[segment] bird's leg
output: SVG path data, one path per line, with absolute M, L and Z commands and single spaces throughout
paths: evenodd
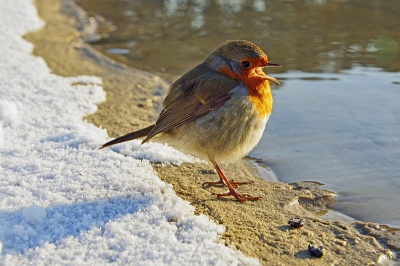
M 224 176 L 222 172 L 217 170 L 217 172 L 219 176 L 220 180 L 218 181 L 211 181 L 205 182 L 201 185 L 204 187 L 205 186 L 225 186 L 225 183 L 221 174 Z M 247 181 L 241 182 L 237 182 L 233 179 L 229 181 L 232 186 L 232 187 L 236 188 L 240 186 L 241 185 L 246 185 L 251 183 Z M 214 167 L 216 164 L 217 163 L 213 163 Z
M 245 195 L 242 195 L 238 193 L 234 190 L 234 188 L 230 182 L 225 176 L 220 168 L 217 163 L 213 162 L 212 162 L 221 180 L 218 182 L 224 182 L 227 186 L 229 190 L 228 192 L 219 194 L 212 194 L 215 195 L 219 198 L 219 197 L 230 196 L 230 195 L 234 196 L 237 200 L 242 202 L 245 201 L 249 200 L 254 201 L 261 199 L 263 197 L 253 197 Z

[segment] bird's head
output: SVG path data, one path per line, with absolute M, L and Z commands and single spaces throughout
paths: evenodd
M 279 84 L 279 82 L 274 78 L 267 75 L 263 72 L 262 68 L 267 67 L 279 67 L 280 65 L 274 63 L 270 63 L 267 56 L 259 47 L 252 43 L 244 40 L 235 40 L 231 41 L 228 41 L 223 44 L 207 57 L 205 61 L 207 65 L 215 70 L 232 78 L 238 79 L 244 82 L 249 78 L 258 78 L 270 81 Z

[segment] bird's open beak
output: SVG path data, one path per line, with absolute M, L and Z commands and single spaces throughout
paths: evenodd
M 264 79 L 265 79 L 269 81 L 273 82 L 279 85 L 281 84 L 274 78 L 269 76 L 264 73 L 263 72 L 264 76 L 263 74 Z M 271 62 L 267 63 L 264 67 L 282 67 L 278 64 L 276 63 L 269 63 Z

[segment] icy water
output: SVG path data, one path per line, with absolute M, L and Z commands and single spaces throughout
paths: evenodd
M 229 39 L 246 39 L 257 44 L 268 54 L 271 61 L 283 65 L 281 69 L 268 69 L 270 74 L 282 82 L 280 87 L 273 85 L 274 105 L 273 113 L 262 140 L 249 156 L 262 159 L 262 164 L 270 168 L 280 181 L 288 182 L 301 181 L 316 181 L 324 184 L 323 188 L 338 193 L 337 201 L 331 207 L 357 219 L 376 222 L 400 228 L 400 97 L 400 62 L 398 46 L 400 42 L 400 1 L 394 0 L 379 1 L 357 0 L 251 1 L 241 0 L 229 1 L 225 0 L 207 1 L 168 0 L 164 1 L 148 0 L 129 1 L 125 0 L 81 0 L 76 2 L 94 16 L 99 15 L 107 20 L 98 29 L 105 37 L 92 43 L 95 47 L 114 59 L 129 65 L 156 73 L 171 81 L 203 60 L 206 55 L 222 42 Z

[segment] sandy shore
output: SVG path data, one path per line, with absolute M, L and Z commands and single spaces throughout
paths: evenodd
M 400 231 L 388 231 L 376 224 L 369 223 L 322 220 L 319 215 L 326 213 L 325 203 L 332 199 L 332 193 L 320 189 L 313 183 L 288 184 L 277 182 L 267 182 L 257 177 L 257 170 L 244 160 L 236 165 L 222 166 L 231 179 L 253 181 L 251 185 L 239 187 L 240 192 L 257 196 L 263 196 L 263 201 L 240 203 L 231 199 L 216 199 L 212 192 L 223 192 L 225 188 L 204 188 L 201 184 L 206 181 L 218 179 L 210 164 L 185 164 L 178 166 L 164 166 L 155 164 L 154 168 L 162 180 L 173 185 L 174 189 L 179 196 L 188 201 L 196 208 L 196 213 L 203 213 L 215 222 L 226 226 L 226 231 L 222 238 L 226 245 L 240 250 L 248 256 L 258 258 L 263 265 L 369 265 L 379 263 L 394 255 L 388 248 L 396 252 L 400 252 Z M 99 105 L 97 113 L 86 118 L 89 122 L 107 129 L 109 137 L 115 137 L 148 125 L 155 121 L 166 85 L 163 80 L 151 74 L 124 66 L 105 57 L 81 40 L 84 16 L 71 7 L 72 2 L 59 0 L 42 0 L 36 2 L 40 18 L 46 21 L 46 27 L 39 31 L 26 35 L 26 39 L 35 45 L 34 54 L 43 58 L 55 74 L 64 76 L 93 75 L 102 77 L 107 95 L 107 101 Z M 311 256 L 307 248 L 309 244 L 323 245 L 325 253 L 320 259 Z M 304 226 L 294 230 L 288 226 L 288 220 L 295 217 L 304 218 Z

